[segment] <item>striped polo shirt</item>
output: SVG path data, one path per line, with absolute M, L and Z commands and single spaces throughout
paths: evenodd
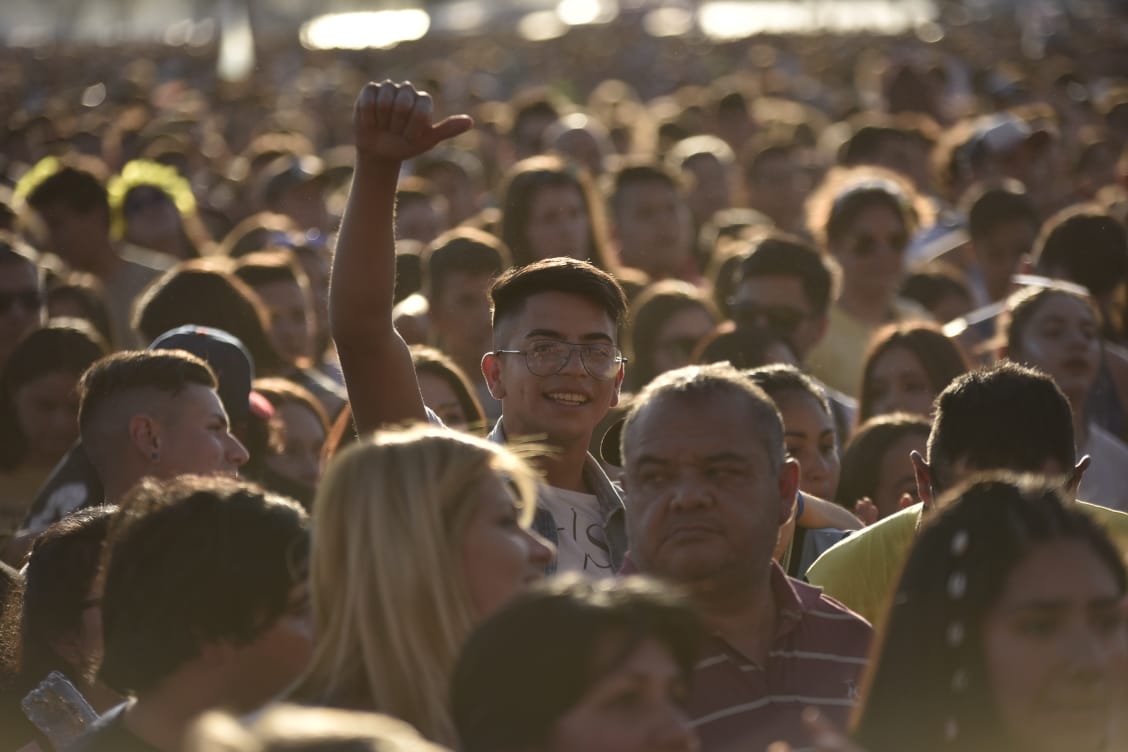
M 843 729 L 855 702 L 872 634 L 869 623 L 816 588 L 786 576 L 775 563 L 772 568 L 772 591 L 777 609 L 776 632 L 765 666 L 759 667 L 716 634 L 705 641 L 694 673 L 689 708 L 693 726 L 701 738 L 705 752 L 737 751 L 762 752 L 770 743 L 781 740 L 789 742 L 796 750 L 812 748 L 810 737 L 801 723 L 801 711 L 812 705 Z

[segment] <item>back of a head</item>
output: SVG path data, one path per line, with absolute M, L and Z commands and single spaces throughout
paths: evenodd
M 105 211 L 108 223 L 109 203 L 104 181 L 105 166 L 94 160 L 69 157 L 61 161 L 54 158 L 45 158 L 32 169 L 16 188 L 17 194 L 23 194 L 29 206 L 40 213 L 54 206 L 63 206 L 72 211 L 83 213 L 99 210 Z
M 524 593 L 477 628 L 462 651 L 452 684 L 453 714 L 464 752 L 513 752 L 544 747 L 555 723 L 583 698 L 592 686 L 619 666 L 644 641 L 655 640 L 668 650 L 685 680 L 691 675 L 701 628 L 695 613 L 681 597 L 654 581 L 639 577 L 596 582 L 568 574 Z M 544 650 L 544 639 L 551 634 L 555 649 Z
M 1062 540 L 1079 542 L 1089 549 L 1111 574 L 1122 596 L 1128 583 L 1119 552 L 1098 523 L 1066 498 L 1058 483 L 1044 478 L 995 473 L 976 477 L 956 490 L 916 536 L 888 612 L 852 725 L 855 741 L 871 752 L 898 752 L 902 750 L 1013 749 L 992 691 L 983 624 L 989 611 L 998 603 L 1010 574 L 1036 547 Z
M 1095 296 L 1104 296 L 1128 279 L 1128 232 L 1122 224 L 1098 207 L 1082 205 L 1064 210 L 1047 221 L 1035 245 L 1034 253 L 1037 272 L 1050 276 L 1061 277 L 1086 287 Z
M 864 359 L 862 385 L 862 391 L 858 406 L 858 420 L 863 421 L 873 417 L 875 413 L 873 385 L 877 363 L 882 356 L 891 350 L 899 348 L 909 352 L 918 361 L 926 376 L 933 394 L 937 394 L 943 390 L 957 377 L 969 370 L 969 362 L 958 343 L 944 334 L 941 328 L 929 322 L 914 321 L 905 323 L 888 325 L 877 331 L 871 340 Z
M 577 296 L 590 302 L 605 311 L 616 327 L 620 327 L 626 315 L 627 303 L 623 290 L 614 277 L 587 262 L 568 258 L 552 258 L 536 262 L 523 267 L 510 269 L 493 282 L 490 291 L 495 331 L 500 321 L 520 315 L 528 299 L 535 295 L 548 292 L 558 292 Z
M 1051 462 L 1059 474 L 1072 471 L 1075 455 L 1072 413 L 1067 399 L 1050 377 L 1039 371 L 1005 361 L 992 367 L 972 371 L 956 378 L 937 398 L 935 415 L 928 443 L 928 460 L 932 468 L 933 484 L 937 492 L 951 485 L 956 464 L 962 462 L 965 468 L 982 471 L 1044 472 Z
M 124 499 L 106 544 L 102 606 L 105 652 L 99 676 L 112 688 L 142 696 L 187 662 L 197 659 L 203 646 L 223 641 L 239 647 L 254 641 L 288 609 L 292 588 L 304 580 L 309 541 L 307 516 L 295 502 L 269 494 L 253 484 L 222 477 L 182 476 L 165 484 L 146 478 Z

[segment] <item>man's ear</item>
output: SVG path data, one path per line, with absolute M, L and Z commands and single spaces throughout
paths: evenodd
M 1066 484 L 1065 490 L 1070 496 L 1070 498 L 1076 498 L 1083 475 L 1089 469 L 1092 461 L 1090 455 L 1085 454 L 1077 463 L 1070 474 Z
M 161 427 L 158 421 L 148 414 L 137 414 L 130 418 L 128 430 L 130 440 L 137 452 L 151 461 L 159 461 L 161 446 Z
M 923 503 L 925 510 L 929 510 L 933 507 L 934 503 L 931 475 L 931 468 L 920 453 L 914 450 L 910 454 L 910 458 L 913 466 L 918 492 L 918 496 Z
M 625 377 L 625 365 L 620 364 L 615 380 L 613 392 L 611 396 L 610 407 L 614 407 L 619 404 L 622 384 Z
M 481 368 L 487 387 L 491 395 L 497 400 L 501 400 L 505 397 L 506 393 L 502 377 L 502 370 L 500 357 L 491 351 L 482 356 Z
M 800 473 L 798 461 L 787 457 L 782 463 L 779 474 L 780 511 L 779 524 L 782 525 L 790 519 L 796 504 L 799 490 L 799 479 Z

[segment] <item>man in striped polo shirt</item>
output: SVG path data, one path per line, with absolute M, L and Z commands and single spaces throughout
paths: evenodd
M 695 673 L 688 709 L 706 750 L 760 750 L 780 739 L 802 748 L 811 741 L 800 720 L 804 707 L 813 706 L 844 727 L 856 694 L 872 631 L 867 622 L 815 588 L 787 577 L 772 558 L 780 524 L 788 519 L 798 489 L 799 465 L 785 454 L 781 417 L 769 397 L 728 365 L 683 368 L 660 376 L 641 392 L 625 423 L 622 436 L 628 531 L 632 562 L 643 572 L 677 584 L 687 591 L 710 631 Z

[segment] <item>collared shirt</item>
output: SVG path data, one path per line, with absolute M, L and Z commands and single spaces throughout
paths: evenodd
M 621 569 L 627 549 L 625 511 L 621 495 L 594 457 L 588 452 L 582 471 L 583 483 L 597 499 L 604 535 L 604 539 L 611 563 L 608 575 Z M 559 543 L 559 524 L 540 500 L 532 528 L 555 546 Z M 502 419 L 498 421 L 488 437 L 490 441 L 504 444 L 507 440 Z M 546 573 L 552 574 L 557 571 L 555 559 L 549 566 Z
M 873 631 L 866 621 L 822 593 L 820 589 L 790 578 L 773 562 L 771 578 L 772 594 L 777 611 L 775 634 L 764 666 L 759 666 L 716 634 L 705 641 L 693 677 L 689 708 L 691 723 L 701 738 L 704 751 L 763 750 L 774 741 L 787 741 L 797 750 L 811 747 L 810 736 L 801 722 L 801 713 L 808 706 L 816 707 L 834 723 L 844 728 L 858 696 L 859 685 Z

